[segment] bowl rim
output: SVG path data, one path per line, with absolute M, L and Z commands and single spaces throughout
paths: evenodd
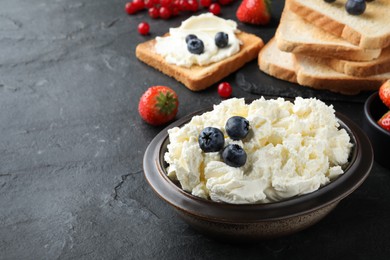
M 368 176 L 373 164 L 373 150 L 370 142 L 367 136 L 357 125 L 344 115 L 336 111 L 335 114 L 341 127 L 345 128 L 349 134 L 355 146 L 350 163 L 344 173 L 335 180 L 313 192 L 277 202 L 260 204 L 231 204 L 212 201 L 197 197 L 183 190 L 168 178 L 160 160 L 163 146 L 167 142 L 168 134 L 168 129 L 185 124 L 194 116 L 208 111 L 213 108 L 206 108 L 187 115 L 169 125 L 156 135 L 146 149 L 143 160 L 144 175 L 151 188 L 165 201 L 176 209 L 186 212 L 188 214 L 204 219 L 228 223 L 243 223 L 280 220 L 306 214 L 327 206 L 333 203 L 337 203 L 358 188 Z
M 364 104 L 364 113 L 366 118 L 370 124 L 371 125 L 378 131 L 384 134 L 385 135 L 390 136 L 390 132 L 380 127 L 376 120 L 374 118 L 371 112 L 371 108 L 370 108 L 373 102 L 377 99 L 381 102 L 382 102 L 379 97 L 379 93 L 380 92 L 376 91 L 368 97 Z

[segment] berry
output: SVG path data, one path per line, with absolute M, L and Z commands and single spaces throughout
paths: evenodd
M 379 96 L 383 103 L 390 109 L 390 79 L 383 83 L 379 89 Z
M 125 4 L 125 10 L 127 14 L 135 14 L 138 10 L 134 4 L 135 3 L 129 2 Z
M 228 41 L 229 39 L 228 34 L 227 34 L 223 32 L 218 32 L 217 34 L 216 32 L 215 39 L 215 43 L 217 47 L 222 48 L 226 47 L 228 45 Z
M 231 85 L 227 82 L 223 82 L 218 85 L 218 93 L 220 96 L 220 97 L 224 98 L 228 98 L 230 97 L 232 93 L 232 89 Z
M 207 8 L 212 4 L 212 0 L 200 0 L 200 5 Z
M 187 44 L 187 48 L 190 53 L 197 54 L 197 55 L 202 54 L 204 50 L 204 46 L 203 41 L 197 38 L 193 39 L 190 39 Z
M 146 8 L 150 8 L 154 7 L 154 3 L 153 0 L 144 0 L 145 9 Z
M 151 18 L 156 19 L 159 17 L 159 9 L 155 7 L 152 7 L 148 9 L 148 13 Z
M 219 4 L 217 3 L 212 3 L 209 7 L 209 12 L 214 13 L 212 14 L 216 15 L 220 14 L 221 10 L 221 8 Z
M 138 32 L 142 35 L 147 35 L 149 32 L 150 28 L 149 24 L 145 22 L 141 22 L 138 26 Z
M 176 16 L 179 15 L 180 11 L 179 7 L 175 5 L 174 4 L 171 8 L 172 16 Z
M 323 0 L 328 3 L 332 3 L 336 1 L 337 0 Z
M 189 9 L 190 8 L 187 0 L 180 0 L 179 3 L 179 5 L 178 6 L 181 11 L 188 11 Z
M 234 1 L 232 0 L 218 0 L 218 2 L 222 5 L 228 5 L 232 3 Z
M 223 148 L 224 144 L 224 136 L 222 132 L 222 131 L 217 128 L 211 127 L 205 127 L 201 132 L 199 136 L 198 141 L 200 147 L 203 151 L 207 153 L 210 152 L 217 152 L 221 150 Z
M 365 0 L 348 0 L 345 5 L 345 8 L 348 13 L 352 15 L 358 15 L 363 14 L 366 8 L 366 4 Z
M 145 8 L 145 5 L 144 0 L 133 0 L 133 4 L 137 10 L 141 10 Z
M 249 121 L 246 119 L 240 116 L 233 116 L 227 120 L 225 127 L 225 129 L 229 137 L 234 140 L 239 140 L 243 139 L 248 135 L 249 131 Z
M 160 5 L 165 7 L 169 7 L 173 2 L 173 0 L 160 0 Z
M 384 129 L 388 131 L 390 131 L 390 111 L 389 111 L 383 115 L 378 121 L 378 124 Z
M 225 163 L 230 166 L 235 167 L 240 167 L 244 165 L 246 163 L 247 157 L 246 153 L 243 148 L 236 144 L 229 144 L 223 149 L 222 154 L 222 158 Z
M 188 45 L 188 42 L 192 39 L 197 39 L 197 36 L 193 34 L 190 34 L 186 36 L 185 40 Z
M 171 12 L 169 8 L 164 6 L 161 6 L 159 9 L 159 16 L 163 19 L 169 19 L 171 16 Z
M 259 25 L 264 25 L 268 23 L 269 23 L 271 17 L 270 12 L 270 0 L 243 0 L 237 10 L 236 15 L 239 21 L 246 23 L 254 24 Z
M 179 104 L 177 95 L 171 88 L 164 86 L 153 86 L 148 89 L 141 97 L 139 103 L 138 110 L 140 115 L 143 120 L 150 124 L 155 126 L 164 124 L 172 120 L 176 116 L 178 109 L 178 104 Z
M 196 0 L 188 0 L 189 11 L 196 12 L 198 10 L 199 6 L 198 1 Z

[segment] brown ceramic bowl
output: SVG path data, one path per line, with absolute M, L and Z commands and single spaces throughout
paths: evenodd
M 149 145 L 145 153 L 143 163 L 145 177 L 152 188 L 165 202 L 173 208 L 184 221 L 199 231 L 208 235 L 226 240 L 243 241 L 274 238 L 294 233 L 309 227 L 325 217 L 339 202 L 350 194 L 361 185 L 370 172 L 373 162 L 373 154 L 370 142 L 365 134 L 350 120 L 341 114 L 335 113 L 342 128 L 346 129 L 354 145 L 348 164 L 345 169 L 345 173 L 327 185 L 312 193 L 273 203 L 263 204 L 238 205 L 216 202 L 196 197 L 184 191 L 167 177 L 166 166 L 163 157 L 166 151 L 169 141 L 167 129 L 177 126 L 181 126 L 186 123 L 195 115 L 207 111 L 203 110 L 185 117 L 175 122 L 159 133 Z
M 388 147 L 390 147 L 390 132 L 380 127 L 377 122 L 389 109 L 385 106 L 381 100 L 380 100 L 378 92 L 375 92 L 366 100 L 364 108 L 364 113 L 363 128 L 370 140 L 372 144 L 374 152 L 375 161 L 387 168 L 390 169 L 390 162 L 388 152 Z

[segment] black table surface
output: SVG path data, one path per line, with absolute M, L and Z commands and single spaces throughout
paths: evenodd
M 152 20 L 145 11 L 131 17 L 124 12 L 125 0 L 0 0 L 0 259 L 233 259 L 237 258 L 264 259 L 386 259 L 390 256 L 390 171 L 375 163 L 367 180 L 354 193 L 344 200 L 325 218 L 310 228 L 290 236 L 248 244 L 224 243 L 199 234 L 180 219 L 150 188 L 143 175 L 142 161 L 145 149 L 162 127 L 151 127 L 140 119 L 137 110 L 139 98 L 148 87 L 155 85 L 168 85 L 178 93 L 180 102 L 177 118 L 221 101 L 214 86 L 202 92 L 192 92 L 179 83 L 137 60 L 135 56 L 135 45 L 165 33 L 169 28 L 178 26 L 191 13 L 185 13 L 171 20 Z M 258 98 L 262 95 L 292 97 L 299 96 L 321 98 L 361 126 L 363 103 L 369 92 L 352 97 L 302 87 L 272 78 L 259 71 L 257 62 L 253 61 L 224 80 L 233 84 L 235 97 Z M 252 26 L 238 23 L 240 29 L 259 35 L 266 43 L 274 34 L 285 1 L 274 0 L 272 22 L 266 26 Z M 236 20 L 235 12 L 240 1 L 235 1 L 233 5 L 222 8 L 221 17 Z M 151 34 L 143 37 L 137 33 L 137 24 L 142 21 L 150 22 Z

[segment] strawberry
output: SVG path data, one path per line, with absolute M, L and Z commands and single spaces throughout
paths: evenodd
M 243 0 L 237 10 L 236 15 L 239 21 L 246 23 L 254 24 L 259 25 L 264 25 L 268 23 L 269 23 L 271 16 L 270 12 L 270 8 L 271 0 Z
M 378 121 L 378 124 L 384 129 L 388 131 L 390 131 L 390 111 L 389 111 L 383 115 Z
M 178 109 L 178 99 L 177 95 L 171 88 L 164 86 L 153 86 L 148 89 L 141 97 L 139 103 L 138 110 L 140 115 L 143 120 L 152 125 L 156 126 L 164 124 L 174 119 L 177 113 Z
M 383 83 L 379 89 L 379 96 L 383 103 L 390 109 L 390 79 Z

